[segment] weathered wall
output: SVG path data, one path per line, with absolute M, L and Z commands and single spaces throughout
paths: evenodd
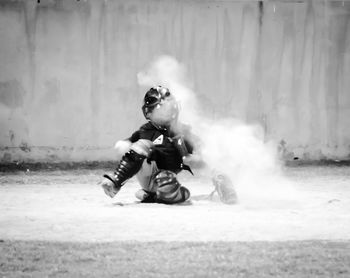
M 14 1 L 0 0 L 0 161 L 30 160 L 55 161 L 113 159 L 110 149 L 116 139 L 126 137 L 144 121 L 139 109 L 144 90 L 137 85 L 136 74 L 157 56 L 163 54 L 172 55 L 187 67 L 196 90 L 211 117 L 234 116 L 250 123 L 259 122 L 264 128 L 268 137 L 277 140 L 286 158 L 298 157 L 308 159 L 333 158 L 350 159 L 350 1 L 248 1 L 182 0 L 178 1 L 136 0 L 79 1 L 69 0 Z

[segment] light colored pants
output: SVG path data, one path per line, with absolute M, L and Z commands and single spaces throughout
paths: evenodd
M 161 203 L 171 204 L 180 203 L 185 201 L 190 198 L 190 193 L 188 189 L 184 187 L 178 182 L 176 178 L 176 174 L 170 171 L 163 170 L 165 171 L 160 172 L 155 162 L 153 160 L 150 164 L 145 160 L 136 176 L 143 190 L 140 190 L 136 193 L 136 197 L 142 201 L 145 195 L 141 191 L 146 191 L 146 193 L 153 192 L 157 195 L 156 202 Z M 142 196 L 141 199 L 138 195 Z M 138 194 L 139 191 L 142 193 Z
M 141 186 L 143 190 L 150 192 L 156 192 L 156 189 L 154 185 L 153 180 L 155 176 L 158 172 L 159 171 L 155 161 L 151 161 L 150 165 L 145 159 L 142 166 L 142 167 L 136 175 L 136 177 Z

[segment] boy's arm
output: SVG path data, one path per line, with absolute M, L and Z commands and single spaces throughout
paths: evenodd
M 185 164 L 189 165 L 191 167 L 200 167 L 204 165 L 205 163 L 202 158 L 201 151 L 201 141 L 200 137 L 194 134 L 190 125 L 183 124 L 179 124 L 178 127 L 177 131 L 179 135 L 174 138 L 175 140 L 177 139 L 181 138 L 182 143 L 180 145 L 180 154 L 181 154 Z M 177 143 L 181 141 L 175 142 L 177 141 L 174 142 Z

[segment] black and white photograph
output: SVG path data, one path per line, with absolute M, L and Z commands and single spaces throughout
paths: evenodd
M 153 278 L 242 277 L 350 278 L 350 0 L 0 0 L 0 278 L 33 277 L 111 277 Z

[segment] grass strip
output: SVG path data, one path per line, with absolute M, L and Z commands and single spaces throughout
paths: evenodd
M 0 277 L 299 277 L 350 277 L 350 241 L 298 241 L 276 242 L 137 242 L 84 243 L 29 241 L 11 241 L 1 240 L 0 245 Z

